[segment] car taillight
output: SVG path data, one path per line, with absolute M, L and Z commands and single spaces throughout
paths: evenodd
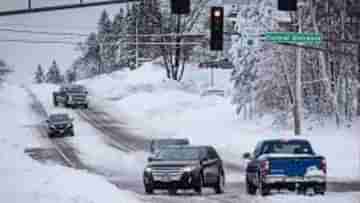
M 327 166 L 326 161 L 327 160 L 323 159 L 322 158 L 320 166 L 320 170 L 322 170 L 326 175 L 327 171 Z
M 260 166 L 261 174 L 265 175 L 266 174 L 269 172 L 270 168 L 270 164 L 268 160 L 265 160 L 261 162 Z

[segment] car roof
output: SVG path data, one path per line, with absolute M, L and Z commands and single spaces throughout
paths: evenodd
M 194 145 L 169 145 L 171 146 L 167 146 L 162 149 L 168 149 L 166 148 L 173 149 L 201 149 L 214 148 L 211 146 L 206 146 L 198 145 L 200 146 Z
M 49 117 L 54 116 L 64 116 L 64 117 L 69 115 L 65 113 L 52 113 L 54 114 L 50 114 Z
M 306 139 L 294 138 L 295 139 L 291 138 L 289 139 L 287 138 L 279 138 L 275 139 L 267 139 L 263 141 L 266 142 L 280 142 L 284 141 L 291 142 L 310 142 Z

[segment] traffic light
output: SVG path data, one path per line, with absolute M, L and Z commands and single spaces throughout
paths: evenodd
M 282 11 L 296 11 L 297 9 L 297 0 L 278 0 L 278 9 Z
M 210 18 L 211 22 L 210 21 L 211 26 L 210 31 L 210 50 L 219 51 L 223 50 L 223 40 L 224 20 L 224 11 L 223 7 L 211 7 L 211 14 Z
M 174 14 L 189 14 L 190 12 L 190 0 L 171 0 L 171 12 Z

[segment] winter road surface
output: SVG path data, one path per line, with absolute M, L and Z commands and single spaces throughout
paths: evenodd
M 115 174 L 109 176 L 102 172 L 104 169 L 99 166 L 103 157 L 97 156 L 98 165 L 89 165 L 87 160 L 83 160 L 84 154 L 83 146 L 78 143 L 74 144 L 70 139 L 57 139 L 51 140 L 47 138 L 45 128 L 41 125 L 34 128 L 34 133 L 43 142 L 48 142 L 49 146 L 56 149 L 55 152 L 48 149 L 32 149 L 27 151 L 34 159 L 43 160 L 50 159 L 50 161 L 57 162 L 73 168 L 84 169 L 104 176 L 112 183 L 120 189 L 135 192 L 143 202 L 166 203 L 176 203 L 180 202 L 199 203 L 225 203 L 248 202 L 263 202 L 264 198 L 258 197 L 251 197 L 245 194 L 245 186 L 241 177 L 233 174 L 243 173 L 243 167 L 236 164 L 226 162 L 226 170 L 227 177 L 226 193 L 219 195 L 214 194 L 213 190 L 205 189 L 202 196 L 195 195 L 196 193 L 188 191 L 180 191 L 177 195 L 171 196 L 165 191 L 156 192 L 156 195 L 145 195 L 144 192 L 141 177 L 128 177 L 127 173 L 114 168 Z M 92 132 L 96 131 L 95 135 L 100 137 L 108 144 L 107 147 L 115 149 L 128 157 L 139 151 L 145 151 L 149 140 L 142 136 L 134 136 L 126 128 L 126 122 L 121 122 L 115 119 L 110 115 L 98 109 L 91 108 L 87 110 L 67 111 L 84 127 L 80 129 L 86 132 L 91 132 L 83 128 L 92 128 Z M 360 191 L 360 183 L 357 182 L 353 183 L 339 182 L 337 183 L 329 183 L 329 193 L 325 196 L 337 197 L 340 192 L 349 192 Z M 43 117 L 47 116 L 48 109 L 45 107 L 51 105 L 42 103 L 31 91 L 30 94 L 33 100 L 32 107 L 35 112 Z M 81 138 L 85 145 L 87 144 L 86 139 L 91 138 L 85 136 Z M 282 194 L 277 194 L 269 198 L 274 198 L 286 196 Z M 106 147 L 106 145 L 99 146 L 95 147 Z

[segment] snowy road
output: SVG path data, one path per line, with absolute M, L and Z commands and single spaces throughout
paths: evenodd
M 112 183 L 122 190 L 133 191 L 142 202 L 167 203 L 176 203 L 180 202 L 207 203 L 261 202 L 281 202 L 289 196 L 289 194 L 276 194 L 266 198 L 256 197 L 252 197 L 245 194 L 245 186 L 243 182 L 243 175 L 235 175 L 243 172 L 243 167 L 236 164 L 227 164 L 226 170 L 229 177 L 225 194 L 219 195 L 215 195 L 213 191 L 209 189 L 204 191 L 203 195 L 199 196 L 192 192 L 186 192 L 180 191 L 178 195 L 171 196 L 165 191 L 158 192 L 154 195 L 145 195 L 141 178 L 142 166 L 136 166 L 138 160 L 135 160 L 135 167 L 128 162 L 122 163 L 123 159 L 111 159 L 104 161 L 104 157 L 98 154 L 99 150 L 91 147 L 101 148 L 104 151 L 114 149 L 111 153 L 120 153 L 128 159 L 139 151 L 145 151 L 149 139 L 142 136 L 134 136 L 126 129 L 127 125 L 124 121 L 119 121 L 99 109 L 79 110 L 65 110 L 77 120 L 77 126 L 81 126 L 77 133 L 82 132 L 89 133 L 85 137 L 84 133 L 74 138 L 79 140 L 70 139 L 63 141 L 57 140 L 64 143 L 60 144 L 72 160 L 78 159 L 75 163 L 84 164 L 77 168 L 90 169 L 91 172 L 103 175 Z M 353 193 L 347 193 L 341 194 L 337 192 L 360 191 L 360 183 L 339 183 L 329 183 L 329 193 L 325 197 L 315 197 L 310 199 L 306 197 L 291 196 L 294 202 L 318 202 L 326 201 L 328 198 L 335 199 L 340 196 L 345 196 L 350 199 L 354 197 Z M 34 110 L 39 113 L 51 111 L 51 103 L 44 102 L 44 98 L 40 99 L 44 109 L 35 108 Z M 105 141 L 105 145 L 97 142 L 90 146 L 84 147 L 95 137 Z M 129 164 L 127 170 L 123 170 L 118 164 Z M 145 160 L 145 154 L 141 154 L 141 160 Z M 45 139 L 46 135 L 39 135 Z M 90 162 L 89 157 L 93 157 Z M 109 171 L 113 172 L 109 176 Z M 40 130 L 39 133 L 45 133 Z

